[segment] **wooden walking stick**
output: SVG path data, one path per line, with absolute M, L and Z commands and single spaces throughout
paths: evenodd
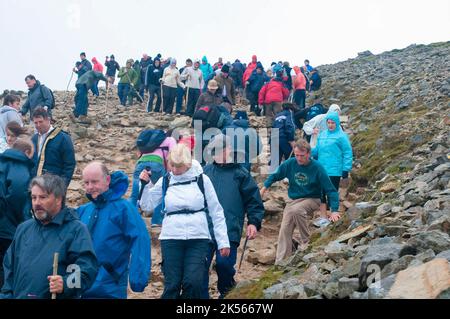
M 246 236 L 246 239 L 244 244 L 243 251 L 241 256 L 239 265 L 238 269 L 238 273 L 240 271 L 243 259 L 244 259 L 244 255 L 246 250 L 247 244 L 249 238 L 250 237 Z
M 163 85 L 161 82 L 161 107 L 160 105 L 161 109 L 160 112 L 163 113 L 164 103 L 163 89 Z
M 58 272 L 58 265 L 59 253 L 55 252 L 57 253 L 54 253 L 53 264 L 53 276 L 57 276 Z M 52 295 L 51 299 L 56 299 L 56 293 L 52 293 Z

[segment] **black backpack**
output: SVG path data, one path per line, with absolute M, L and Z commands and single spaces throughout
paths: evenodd
M 156 149 L 161 148 L 160 146 L 166 138 L 166 133 L 162 130 L 153 129 L 149 129 L 141 132 L 138 137 L 136 143 L 137 147 L 145 151 L 145 153 L 151 153 L 155 151 Z
M 326 113 L 326 111 L 322 104 L 315 104 L 308 109 L 305 120 L 308 121 L 315 117 L 315 116 Z
M 200 108 L 194 113 L 193 117 L 193 121 L 198 120 L 202 121 L 202 129 L 205 130 L 209 128 L 218 127 L 221 116 L 221 112 L 217 106 L 204 106 Z
M 51 104 L 49 108 L 51 109 L 55 108 L 56 102 L 55 104 L 55 99 L 53 91 L 47 87 L 48 91 L 49 90 L 52 100 Z M 42 97 L 44 97 L 43 91 L 42 87 L 45 87 L 45 85 L 41 84 L 39 88 L 40 88 L 40 92 Z

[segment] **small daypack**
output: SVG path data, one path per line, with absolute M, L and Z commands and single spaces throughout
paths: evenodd
M 326 113 L 326 111 L 322 104 L 315 104 L 308 109 L 305 120 L 308 121 L 315 117 L 315 116 Z
M 218 127 L 219 125 L 220 120 L 221 116 L 221 113 L 217 106 L 204 106 L 200 108 L 194 113 L 193 117 L 193 121 L 198 120 L 202 121 L 202 129 L 205 130 L 209 128 Z

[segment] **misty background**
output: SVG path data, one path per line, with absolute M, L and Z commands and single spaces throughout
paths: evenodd
M 412 44 L 425 44 L 450 40 L 450 0 L 409 1 L 367 0 L 363 1 L 351 0 L 334 1 L 330 0 L 301 1 L 297 0 L 219 1 L 213 0 L 169 1 L 165 2 L 137 0 L 119 1 L 93 0 L 78 0 L 62 1 L 46 0 L 34 1 L 0 0 L 0 35 L 3 43 L 0 52 L 0 91 L 6 89 L 27 90 L 24 80 L 26 75 L 33 74 L 44 84 L 54 90 L 65 90 L 75 62 L 79 60 L 79 53 L 85 51 L 89 60 L 95 57 L 103 64 L 106 55 L 114 54 L 121 67 L 128 58 L 140 59 L 145 52 L 154 58 L 158 52 L 164 57 L 177 57 L 179 67 L 184 65 L 185 58 L 199 59 L 205 54 L 212 65 L 221 56 L 225 62 L 238 58 L 245 63 L 251 62 L 251 55 L 256 54 L 266 69 L 274 61 L 289 61 L 291 65 L 302 65 L 306 58 L 315 66 L 334 63 L 356 57 L 358 52 L 369 50 L 375 54 L 394 49 L 400 49 Z M 69 88 L 74 89 L 76 75 Z

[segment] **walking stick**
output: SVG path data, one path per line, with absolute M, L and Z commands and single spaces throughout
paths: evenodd
M 186 100 L 186 109 L 183 111 L 187 112 L 188 110 L 189 95 L 189 87 L 187 87 Z
M 54 253 L 53 264 L 53 276 L 57 276 L 58 270 L 58 265 L 59 253 L 55 252 L 57 253 Z M 56 293 L 52 293 L 52 295 L 51 299 L 56 299 Z
M 163 89 L 163 85 L 161 82 L 160 86 L 161 84 L 161 108 L 160 112 L 163 113 L 164 103 Z
M 238 270 L 239 273 L 241 267 L 244 256 L 246 250 L 247 244 L 249 238 L 250 237 L 246 236 L 246 239 L 244 244 L 243 251 L 241 256 L 239 265 Z
M 71 77 L 70 78 L 66 89 L 64 101 L 63 105 L 65 105 L 67 101 L 67 97 L 70 84 L 73 78 L 74 72 L 72 69 Z
M 108 96 L 109 90 L 107 87 L 105 97 L 105 115 L 109 114 L 108 113 Z

